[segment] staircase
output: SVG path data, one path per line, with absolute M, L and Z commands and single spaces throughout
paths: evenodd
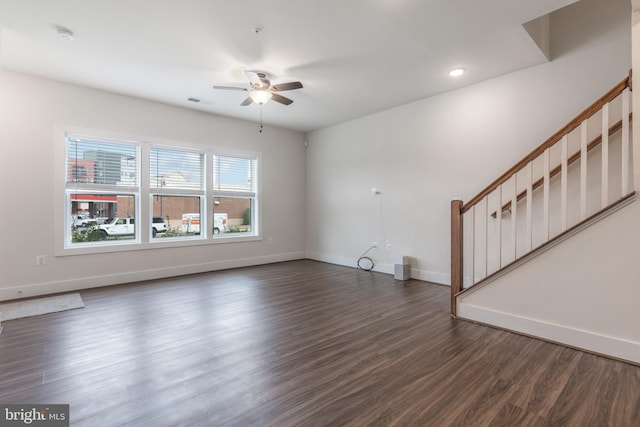
M 455 200 L 451 201 L 451 316 L 457 317 L 457 298 L 461 295 L 481 287 L 634 200 L 633 173 L 630 138 L 632 114 L 630 108 L 631 75 L 622 81 L 469 201 Z

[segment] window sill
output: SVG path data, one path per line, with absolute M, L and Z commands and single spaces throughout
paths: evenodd
M 262 236 L 258 235 L 248 235 L 246 236 L 217 236 L 211 239 L 200 238 L 196 239 L 190 238 L 156 238 L 148 242 L 139 242 L 135 240 L 127 241 L 115 241 L 112 243 L 102 243 L 98 245 L 93 245 L 89 244 L 76 247 L 66 247 L 56 250 L 55 256 L 71 256 L 123 252 L 158 249 L 213 245 L 235 243 L 262 241 Z

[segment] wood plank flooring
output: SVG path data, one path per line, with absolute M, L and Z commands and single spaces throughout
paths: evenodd
M 84 309 L 4 322 L 0 343 L 0 403 L 69 403 L 72 426 L 581 426 L 640 426 L 640 368 L 534 339 L 449 318 L 449 288 L 417 281 L 397 282 L 390 276 L 310 261 L 298 261 L 83 291 Z

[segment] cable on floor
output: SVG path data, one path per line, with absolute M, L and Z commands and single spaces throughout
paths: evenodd
M 370 271 L 374 268 L 375 264 L 373 260 L 369 257 L 365 255 L 371 250 L 377 246 L 373 245 L 367 249 L 359 258 L 357 262 L 357 265 L 358 269 L 365 271 Z M 370 266 L 366 266 L 366 264 L 363 268 L 362 261 L 366 261 L 370 263 Z

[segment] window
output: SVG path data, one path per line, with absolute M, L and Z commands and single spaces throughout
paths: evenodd
M 200 216 L 202 209 L 203 198 L 199 197 L 160 195 L 152 195 L 152 214 L 154 218 L 152 222 L 152 237 L 155 239 L 163 239 L 179 237 L 184 238 L 202 238 L 206 237 L 206 233 L 201 233 L 200 226 Z M 158 219 L 164 219 L 165 230 L 161 232 L 157 226 L 156 226 Z
M 213 158 L 214 236 L 247 235 L 257 235 L 255 226 L 256 176 L 256 170 L 257 162 L 256 158 L 220 155 L 214 155 Z
M 160 147 L 151 147 L 150 152 L 150 193 L 152 201 L 152 216 L 164 218 L 167 226 L 166 230 L 160 231 L 157 226 L 152 226 L 152 239 L 183 238 L 190 238 L 194 239 L 206 237 L 206 233 L 202 233 L 200 229 L 200 219 L 205 196 L 204 172 L 205 154 L 201 152 Z
M 66 132 L 65 137 L 65 194 L 64 249 L 74 249 L 73 253 L 87 253 L 83 248 L 102 248 L 90 250 L 101 252 L 176 245 L 203 244 L 230 239 L 251 240 L 258 235 L 257 218 L 258 206 L 257 177 L 258 155 L 221 154 L 209 149 L 182 144 L 178 146 L 161 146 L 146 142 L 110 139 Z
M 123 239 L 133 241 L 137 238 L 133 227 L 128 228 L 126 233 L 116 232 L 114 227 L 112 234 L 104 228 L 103 224 L 108 223 L 110 219 L 121 217 L 126 218 L 135 218 L 139 196 L 138 172 L 139 146 L 133 143 L 109 141 L 69 134 L 66 139 L 66 171 L 65 198 L 66 213 L 65 218 L 65 246 L 79 246 L 102 241 L 106 243 Z M 82 216 L 85 220 L 77 221 L 78 216 Z

